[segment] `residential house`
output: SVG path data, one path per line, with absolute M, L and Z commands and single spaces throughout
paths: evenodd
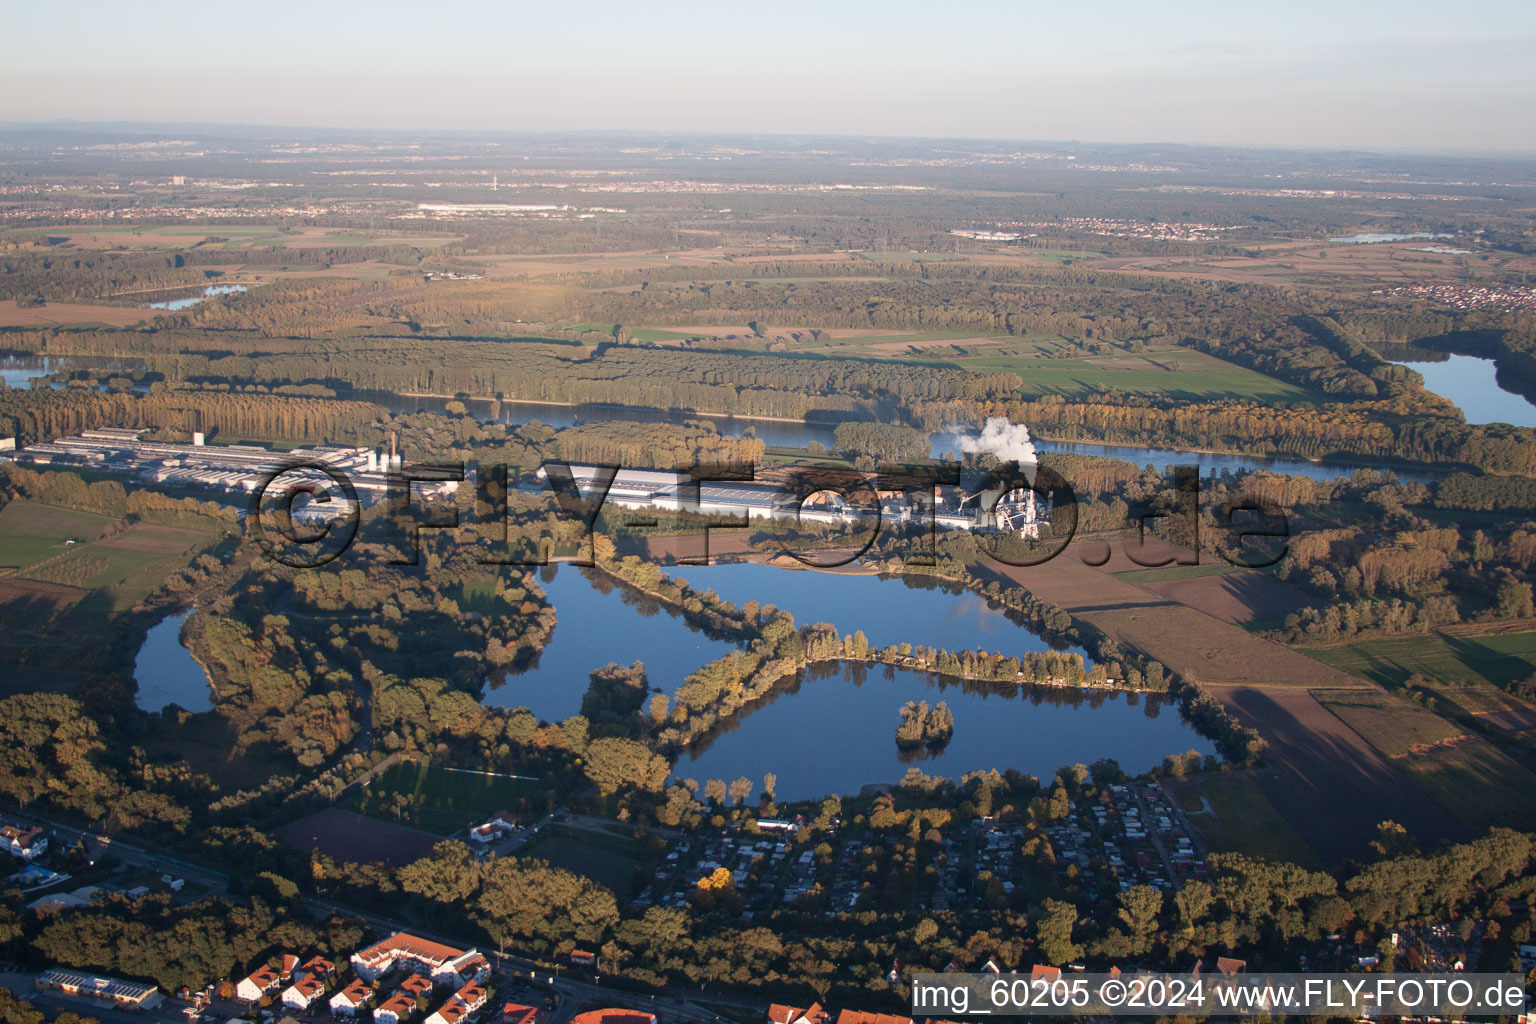
M 48 850 L 48 839 L 44 829 L 40 827 L 28 829 L 8 825 L 0 828 L 0 847 L 4 848 L 14 857 L 29 862 Z
M 416 999 L 404 992 L 396 992 L 372 1011 L 374 1024 L 400 1024 L 413 1016 L 416 1010 Z
M 266 996 L 278 990 L 280 986 L 279 974 L 271 966 L 263 965 L 236 984 L 236 998 L 244 1002 L 256 1003 Z
M 607 1008 L 584 1012 L 571 1019 L 570 1024 L 657 1024 L 656 1015 L 642 1011 L 616 1008 Z
M 323 975 L 306 975 L 282 992 L 281 1001 L 285 1007 L 301 1011 L 306 1010 L 324 995 L 326 985 Z
M 314 977 L 324 979 L 329 979 L 335 971 L 334 963 L 318 955 L 313 957 L 300 966 L 295 973 L 295 979 L 309 977 Z
M 470 982 L 453 994 L 444 1005 L 426 1019 L 425 1024 L 459 1024 L 485 1004 L 488 992 L 478 983 Z
M 911 1018 L 897 1015 L 874 1013 L 864 1011 L 844 1010 L 838 1014 L 837 1024 L 913 1024 Z
M 352 983 L 329 999 L 329 1004 L 332 1014 L 351 1016 L 358 1014 L 372 998 L 372 992 L 367 983 L 360 979 L 355 979 Z
M 413 999 L 419 999 L 432 993 L 433 985 L 432 981 L 420 974 L 413 973 L 401 982 L 397 987 L 397 991 L 405 993 Z
M 540 1008 L 507 1002 L 502 1011 L 499 1024 L 546 1024 L 547 1014 Z
M 780 1004 L 771 1004 L 768 1013 L 768 1024 L 827 1024 L 830 1015 L 817 1003 L 813 1003 L 810 1007 L 803 1009 Z
M 351 964 L 359 977 L 371 982 L 395 968 L 406 968 L 429 975 L 435 983 L 459 985 L 468 980 L 482 980 L 489 972 L 489 965 L 484 956 L 474 950 L 464 951 L 402 932 L 393 935 L 351 956 Z

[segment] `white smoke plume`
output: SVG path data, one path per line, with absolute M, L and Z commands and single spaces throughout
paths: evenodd
M 962 436 L 957 439 L 962 452 L 974 454 L 987 453 L 994 454 L 1000 461 L 1031 465 L 1038 463 L 1036 449 L 1026 425 L 1013 423 L 1005 417 L 990 417 L 979 434 L 975 436 Z

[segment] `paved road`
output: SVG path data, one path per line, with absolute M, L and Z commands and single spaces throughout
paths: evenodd
M 184 878 L 208 886 L 213 893 L 226 893 L 228 877 L 215 871 L 193 867 L 164 854 L 35 815 L 13 814 L 7 816 L 47 827 L 58 837 L 56 841 L 69 846 L 85 835 L 88 847 L 110 853 L 127 863 Z M 687 1024 L 712 1024 L 717 1015 L 704 1002 L 764 1013 L 767 1007 L 762 1000 L 684 989 L 673 989 L 655 999 L 656 1013 L 666 1021 Z M 650 1010 L 651 997 L 559 975 L 549 984 L 562 1001 L 557 1011 L 569 1015 L 588 1002 L 598 1001 Z M 327 900 L 306 898 L 301 901 L 319 918 L 334 912 L 363 919 L 380 932 L 406 931 L 459 948 L 479 945 L 463 937 L 425 930 L 409 923 Z M 535 974 L 541 983 L 549 981 L 550 971 L 536 961 L 514 953 L 483 950 L 501 973 Z M 113 1024 L 161 1020 L 161 1016 L 105 1011 L 91 1014 L 107 1022 L 105 1012 L 113 1013 Z M 168 1011 L 158 1011 L 166 1021 L 186 1022 L 180 1011 L 185 1004 L 177 1003 Z M 81 1010 L 79 1001 L 63 1000 L 71 1005 L 57 1007 Z M 27 974 L 23 988 L 32 991 L 32 976 Z M 598 819 L 576 825 L 589 827 Z
M 35 974 L 27 973 L 0 973 L 0 987 L 8 988 L 17 996 L 30 1002 L 51 1017 L 68 1010 L 84 1017 L 93 1017 L 105 1024 L 186 1024 L 188 1019 L 181 1011 L 189 1004 L 169 999 L 157 1009 L 143 1012 L 119 1010 L 88 999 L 70 997 L 50 992 L 38 992 L 35 988 Z

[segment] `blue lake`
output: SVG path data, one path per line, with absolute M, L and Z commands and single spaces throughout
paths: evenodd
M 793 570 L 751 563 L 667 567 L 667 573 L 675 578 L 687 579 L 695 589 L 708 589 L 739 606 L 750 599 L 791 612 L 798 626 L 820 621 L 829 622 L 845 635 L 861 629 L 872 644 L 879 647 L 908 642 L 955 651 L 980 649 L 1012 656 L 1053 649 L 1045 639 L 1011 621 L 1001 607 L 993 607 L 984 596 L 963 589 L 908 585 L 906 578 Z
M 759 788 L 765 772 L 776 774 L 776 796 L 786 800 L 811 800 L 830 794 L 857 794 L 866 784 L 896 784 L 914 764 L 927 774 L 958 778 L 969 771 L 1013 768 L 1049 781 L 1060 767 L 1112 757 L 1128 772 L 1138 773 L 1159 764 L 1165 755 L 1192 750 L 1213 754 L 1214 745 L 1193 731 L 1168 701 L 1149 695 L 1029 688 L 1012 695 L 988 693 L 976 685 L 927 673 L 886 666 L 841 663 L 813 666 L 792 685 L 727 724 L 678 757 L 673 776 L 699 780 L 748 778 Z M 945 702 L 954 714 L 954 736 L 941 752 L 904 753 L 894 743 L 899 708 L 908 701 Z
M 1215 748 L 1191 729 L 1169 703 L 1152 695 L 978 684 L 896 667 L 839 663 L 818 665 L 680 755 L 674 773 L 680 777 L 760 780 L 767 770 L 778 774 L 778 794 L 785 799 L 810 799 L 830 793 L 855 793 L 867 783 L 897 783 L 912 763 L 934 774 L 957 776 L 971 770 L 1012 768 L 1049 778 L 1060 766 L 1112 757 L 1133 773 L 1150 768 L 1171 753 Z M 560 617 L 550 644 L 533 665 L 488 682 L 482 701 L 493 706 L 526 706 L 542 719 L 556 722 L 579 712 L 590 671 L 610 662 L 644 661 L 651 686 L 670 693 L 694 670 L 737 646 L 706 636 L 664 606 L 569 565 L 541 570 L 540 579 Z M 739 604 L 752 599 L 790 611 L 799 623 L 830 621 L 846 634 L 861 628 L 876 645 L 908 641 L 956 650 L 978 647 L 1013 654 L 1049 649 L 1046 640 L 1015 624 L 978 594 L 909 587 L 900 579 L 796 571 L 752 564 L 669 568 L 668 572 Z M 957 717 L 954 738 L 943 751 L 901 752 L 893 741 L 898 709 L 906 700 L 945 701 Z
M 191 613 L 190 609 L 167 617 L 148 630 L 146 639 L 136 657 L 134 675 L 137 688 L 135 703 L 142 711 L 159 712 L 172 702 L 187 711 L 202 712 L 212 709 L 212 687 L 206 672 L 182 643 L 180 637 L 182 626 Z
M 638 659 L 644 663 L 651 686 L 672 694 L 688 674 L 741 645 L 712 638 L 689 624 L 669 608 L 615 584 L 608 578 L 567 565 L 540 570 L 540 583 L 559 617 L 550 641 L 530 665 L 517 672 L 500 673 L 486 684 L 482 700 L 485 705 L 507 707 L 525 706 L 542 720 L 557 722 L 579 713 L 591 672 L 611 662 L 627 665 Z
M 1443 361 L 1403 362 L 1424 376 L 1426 389 L 1455 403 L 1470 424 L 1506 423 L 1526 427 L 1536 427 L 1536 406 L 1521 395 L 1506 390 L 1498 384 L 1494 360 L 1474 356 L 1453 354 Z
M 1417 239 L 1451 238 L 1453 234 L 1425 232 L 1401 233 L 1384 232 L 1386 233 L 1360 233 L 1350 236 L 1329 238 L 1329 242 L 1349 244 L 1366 244 L 1391 241 L 1399 241 Z
M 144 308 L 169 311 L 176 311 L 190 308 L 216 296 L 241 293 L 248 290 L 247 285 L 235 284 L 213 285 L 203 288 L 200 295 L 150 302 Z

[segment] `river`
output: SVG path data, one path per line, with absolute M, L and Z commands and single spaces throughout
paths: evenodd
M 804 447 L 813 441 L 835 449 L 835 423 L 806 423 L 736 417 L 706 416 L 691 412 L 640 407 L 601 405 L 562 405 L 481 399 L 460 399 L 471 414 L 480 420 L 520 425 L 534 420 L 559 428 L 595 421 L 667 422 L 677 424 L 700 420 L 712 423 L 723 437 L 755 436 L 773 447 Z M 1165 472 L 1173 465 L 1195 465 L 1203 476 L 1258 470 L 1328 481 L 1346 477 L 1359 468 L 1383 468 L 1359 463 L 1330 462 L 1102 443 L 1083 441 L 1034 440 L 1040 454 L 1069 453 L 1119 459 Z M 443 412 L 451 398 L 440 396 L 408 396 L 390 392 L 354 391 L 343 396 L 373 402 L 397 415 L 418 412 Z M 933 434 L 929 452 L 934 459 L 959 450 L 958 434 L 952 430 Z M 1394 470 L 1401 479 L 1421 482 L 1432 478 L 1429 473 Z

